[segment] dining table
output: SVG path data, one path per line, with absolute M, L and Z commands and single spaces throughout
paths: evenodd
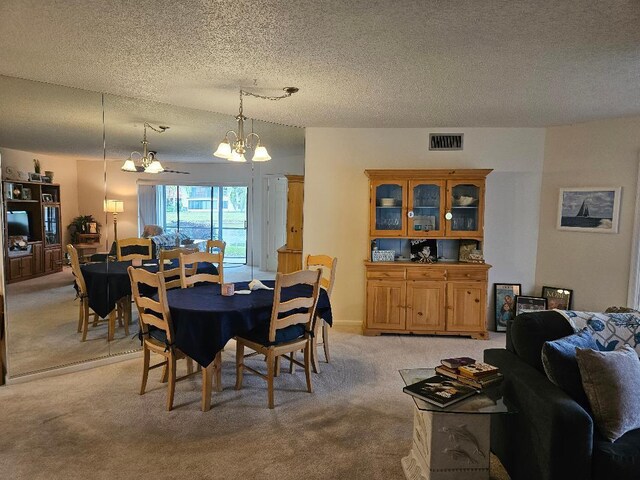
M 174 329 L 173 344 L 189 357 L 206 369 L 205 378 L 211 379 L 211 375 L 215 375 L 216 390 L 221 391 L 221 351 L 229 340 L 259 328 L 268 329 L 273 305 L 274 291 L 270 289 L 249 290 L 248 282 L 239 282 L 234 284 L 235 294 L 231 296 L 222 296 L 220 284 L 205 284 L 185 289 L 175 289 L 167 291 L 167 299 Z M 332 314 L 329 298 L 325 289 L 321 289 L 315 314 L 332 326 Z M 312 286 L 300 284 L 282 289 L 281 300 L 286 301 L 295 297 L 311 295 Z M 210 409 L 211 385 L 210 381 L 204 383 L 207 388 L 203 389 L 203 410 Z M 262 280 L 263 285 L 270 288 L 274 287 L 276 281 Z M 251 291 L 247 294 L 239 294 L 238 291 Z
M 119 300 L 132 294 L 127 268 L 132 265 L 132 261 L 108 261 L 104 262 L 89 263 L 81 265 L 81 269 L 86 285 L 90 308 L 102 318 L 115 315 L 116 306 Z M 141 266 L 134 268 L 141 268 L 153 273 L 159 272 L 158 259 L 143 260 Z M 211 264 L 198 263 L 197 273 L 208 273 L 217 274 L 217 268 Z M 131 318 L 131 303 L 127 301 L 127 307 L 125 311 L 125 321 L 130 322 Z M 165 265 L 166 270 L 179 267 L 179 259 L 173 259 L 170 264 Z M 154 290 L 146 290 L 141 285 L 141 293 L 146 296 L 154 295 Z M 109 331 L 109 340 L 112 339 L 113 332 Z

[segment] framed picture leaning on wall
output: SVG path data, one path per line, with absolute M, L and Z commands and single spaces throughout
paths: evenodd
M 547 310 L 547 299 L 542 297 L 524 296 L 518 295 L 515 299 L 515 314 L 516 316 L 522 313 L 530 312 L 534 311 Z
M 546 298 L 547 300 L 547 305 L 548 309 L 571 310 L 572 290 L 564 288 L 556 287 L 543 286 L 541 297 Z
M 500 283 L 494 285 L 495 310 L 494 315 L 495 317 L 496 331 L 506 331 L 507 322 L 515 317 L 515 297 L 521 294 L 521 284 L 516 284 L 510 283 L 508 284 Z

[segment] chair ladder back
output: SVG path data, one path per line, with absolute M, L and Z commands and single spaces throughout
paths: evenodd
M 152 242 L 150 238 L 140 238 L 135 237 L 119 240 L 116 243 L 116 252 L 118 261 L 125 261 L 135 259 L 150 260 L 152 257 Z M 134 253 L 123 255 L 122 250 L 128 247 L 140 247 L 147 248 L 147 254 L 138 253 Z
M 182 288 L 187 288 L 197 283 L 202 282 L 223 284 L 222 263 L 222 255 L 203 252 L 189 254 L 180 254 L 180 278 Z M 198 263 L 207 263 L 216 264 L 219 274 L 197 273 L 197 269 Z
M 76 248 L 71 244 L 67 244 L 67 250 L 70 256 L 71 262 L 72 271 L 75 277 L 77 285 L 81 296 L 87 296 L 87 289 L 83 274 L 80 265 L 79 260 L 79 256 Z
M 159 261 L 159 270 L 163 275 L 165 279 L 165 285 L 167 289 L 179 288 L 181 287 L 180 266 L 173 267 L 165 270 L 165 260 L 170 260 L 179 259 L 181 253 L 188 254 L 199 252 L 197 248 L 188 248 L 180 247 L 174 249 L 164 250 L 160 250 Z M 194 265 L 191 269 L 190 267 L 188 274 L 192 275 L 196 272 L 197 265 Z
M 173 327 L 166 294 L 166 288 L 164 278 L 160 272 L 156 273 L 151 273 L 142 269 L 136 269 L 130 266 L 128 272 L 131 283 L 132 294 L 138 311 L 142 330 L 144 334 L 148 334 L 148 326 L 151 325 L 165 331 L 168 344 L 171 344 L 173 337 Z M 158 289 L 158 301 L 151 298 L 140 295 L 139 283 Z
M 317 270 L 302 270 L 297 272 L 286 274 L 278 273 L 276 277 L 276 283 L 274 291 L 274 299 L 271 319 L 269 331 L 269 341 L 274 343 L 277 330 L 282 329 L 295 324 L 305 324 L 307 332 L 311 331 L 319 296 L 321 271 Z M 312 292 L 310 296 L 296 297 L 286 301 L 281 301 L 282 289 L 300 284 L 304 284 L 312 286 Z M 307 313 L 285 313 L 306 307 Z
M 220 263 L 219 261 L 218 271 L 221 278 L 220 283 L 224 283 L 224 275 L 223 268 L 224 258 L 226 246 L 226 242 L 219 240 L 207 240 L 205 251 L 209 253 L 218 253 L 220 256 Z
M 225 242 L 221 240 L 207 240 L 206 244 L 206 248 L 205 251 L 209 253 L 220 253 L 224 255 L 226 246 L 226 242 Z M 213 250 L 216 248 L 217 252 Z
M 308 254 L 305 259 L 305 269 L 314 269 L 321 270 L 322 274 L 320 282 L 321 286 L 326 290 L 328 297 L 331 297 L 331 293 L 334 285 L 337 262 L 337 258 L 326 255 L 312 255 Z

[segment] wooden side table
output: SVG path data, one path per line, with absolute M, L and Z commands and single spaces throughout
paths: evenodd
M 96 234 L 90 233 L 78 233 L 77 236 L 77 243 L 79 244 L 83 244 L 100 243 L 100 240 L 101 234 L 97 233 Z
M 78 252 L 78 256 L 81 263 L 85 263 L 91 255 L 97 253 L 100 246 L 100 244 L 96 242 L 97 243 L 79 243 L 74 245 L 74 246 Z

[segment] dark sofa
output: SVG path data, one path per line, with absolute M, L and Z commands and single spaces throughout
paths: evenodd
M 574 333 L 573 329 L 562 315 L 552 310 L 522 314 L 507 324 L 506 349 L 489 349 L 484 351 L 484 361 L 499 367 L 505 376 L 503 386 L 505 397 L 517 410 L 517 414 L 493 416 L 491 424 L 491 449 L 500 460 L 514 480 L 548 480 L 591 479 L 614 480 L 640 479 L 640 429 L 631 431 L 612 443 L 602 437 L 595 427 L 591 415 L 566 393 L 547 379 L 542 364 L 541 353 L 544 342 L 557 339 Z

